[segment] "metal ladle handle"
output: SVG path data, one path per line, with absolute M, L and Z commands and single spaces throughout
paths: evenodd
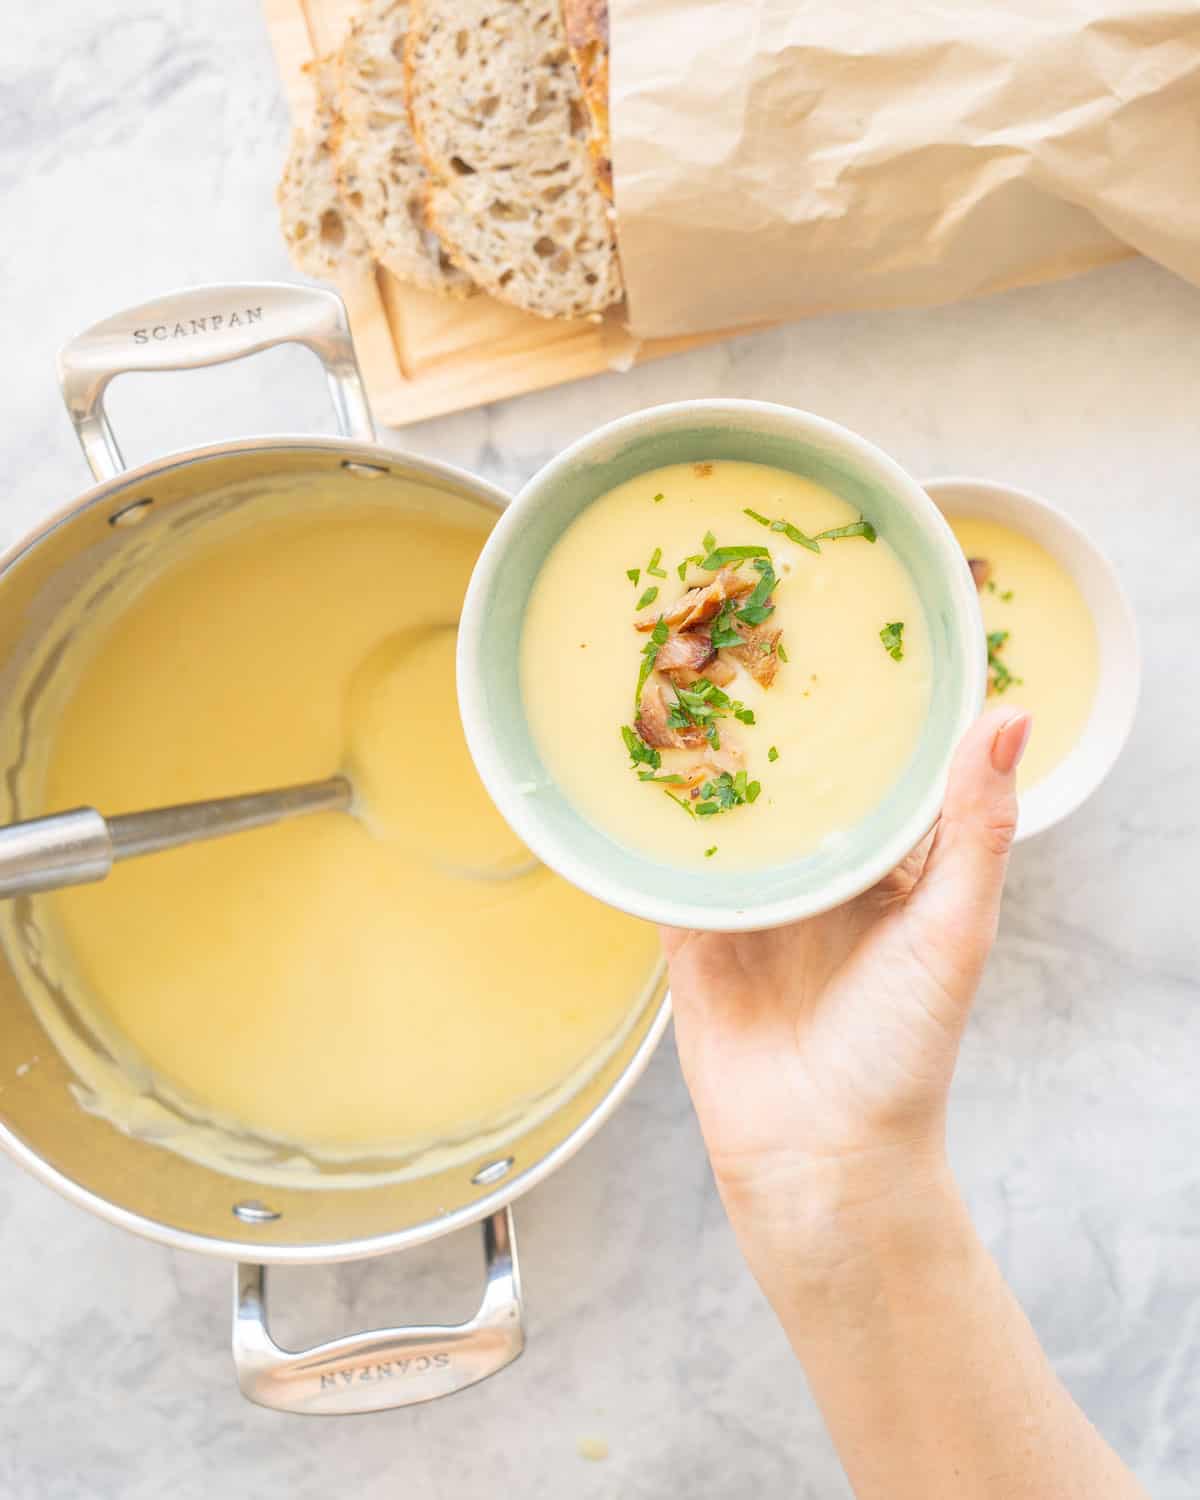
M 0 899 L 102 880 L 119 861 L 272 824 L 291 817 L 322 811 L 345 811 L 352 805 L 352 786 L 345 777 L 337 776 L 325 780 L 269 791 L 184 804 L 106 818 L 93 808 L 81 808 L 0 828 Z

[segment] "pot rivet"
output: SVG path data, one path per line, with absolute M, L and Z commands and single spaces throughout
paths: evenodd
M 139 524 L 146 519 L 154 502 L 151 496 L 132 503 L 112 513 L 108 518 L 110 526 L 123 527 Z
M 232 1211 L 234 1216 L 245 1222 L 254 1223 L 262 1223 L 280 1219 L 281 1212 L 272 1209 L 258 1200 L 242 1200 L 234 1205 Z
M 473 1176 L 471 1180 L 474 1185 L 491 1185 L 499 1181 L 507 1174 L 514 1164 L 514 1157 L 507 1157 L 493 1162 L 479 1169 Z
M 367 464 L 343 459 L 341 466 L 346 472 L 356 477 L 368 479 L 374 479 L 389 472 L 386 466 Z

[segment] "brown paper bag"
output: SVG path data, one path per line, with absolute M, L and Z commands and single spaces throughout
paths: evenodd
M 611 0 L 611 120 L 620 240 L 633 332 L 661 338 L 791 318 L 823 310 L 936 303 L 1073 273 L 1140 251 L 1200 284 L 1200 4 L 1193 0 L 754 0 Z

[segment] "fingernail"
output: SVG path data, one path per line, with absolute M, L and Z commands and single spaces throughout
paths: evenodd
M 1019 764 L 1027 746 L 1032 728 L 1032 716 L 1022 712 L 1006 722 L 997 732 L 994 738 L 991 753 L 991 763 L 996 772 L 1003 775 L 1010 775 Z

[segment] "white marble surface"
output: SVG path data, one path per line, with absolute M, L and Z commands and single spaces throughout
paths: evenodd
M 663 399 L 718 394 L 771 398 L 811 408 L 870 435 L 917 475 L 966 471 L 1013 481 L 1058 499 L 1118 558 L 1141 620 L 1146 658 L 1145 698 L 1130 749 L 1103 791 L 1067 825 L 1017 852 L 1001 938 L 967 1041 L 952 1112 L 953 1153 L 984 1233 L 1071 1389 L 1161 1500 L 1200 1494 L 1200 1150 L 1197 875 L 1200 840 L 1200 697 L 1195 690 L 1200 504 L 1195 351 L 1200 345 L 1200 292 L 1145 264 L 1129 264 L 1071 283 L 943 311 L 826 319 L 420 427 L 394 440 L 515 485 L 563 443 L 605 419 Z M 716 1201 L 669 1043 L 629 1102 L 589 1148 L 518 1208 L 531 1323 L 527 1356 L 484 1388 L 411 1412 L 326 1422 L 284 1418 L 247 1406 L 234 1389 L 227 1346 L 228 1267 L 143 1244 L 71 1207 L 12 1166 L 0 1167 L 0 1493 L 8 1500 L 124 1500 L 323 1496 L 653 1500 L 666 1495 L 825 1500 L 848 1493 L 800 1375 L 740 1263 Z M 272 193 L 287 122 L 254 0 L 48 0 L 11 9 L 0 66 L 0 245 L 5 417 L 0 438 L 0 539 L 6 543 L 85 485 L 85 471 L 56 392 L 53 354 L 63 339 L 98 317 L 180 283 L 291 276 L 276 235 Z M 304 354 L 279 352 L 235 371 L 119 383 L 112 407 L 130 456 L 253 428 L 331 428 L 320 379 Z M 364 1320 L 459 1316 L 476 1288 L 474 1235 L 407 1257 L 280 1276 L 283 1334 L 326 1335 Z M 581 1436 L 605 1437 L 611 1457 L 589 1464 L 576 1453 Z

